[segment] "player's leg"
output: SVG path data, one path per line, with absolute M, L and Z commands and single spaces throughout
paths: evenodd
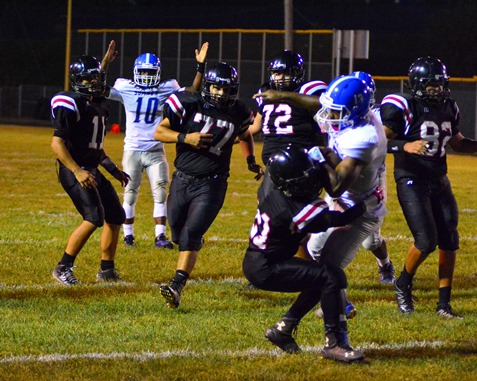
M 155 225 L 155 246 L 161 248 L 172 249 L 174 244 L 166 238 L 166 206 L 167 186 L 169 182 L 169 168 L 164 151 L 143 152 L 143 160 L 148 178 L 150 183 L 154 206 L 153 211 L 153 217 Z
M 135 216 L 135 210 L 142 178 L 143 165 L 142 165 L 140 156 L 142 152 L 136 151 L 124 151 L 123 154 L 122 163 L 123 171 L 127 173 L 130 177 L 130 180 L 124 190 L 123 204 L 122 205 L 126 215 L 126 219 L 123 225 L 124 243 L 126 246 L 131 247 L 135 246 L 134 224 Z

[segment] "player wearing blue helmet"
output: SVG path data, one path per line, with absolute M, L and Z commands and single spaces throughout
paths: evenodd
M 153 135 L 155 128 L 162 119 L 164 103 L 171 94 L 177 91 L 180 87 L 175 79 L 161 80 L 161 62 L 155 54 L 149 53 L 142 53 L 135 60 L 133 68 L 133 80 L 122 78 L 118 78 L 112 88 L 108 89 L 106 93 L 109 99 L 121 102 L 124 106 L 126 115 L 126 125 L 122 166 L 131 175 L 131 180 L 125 190 L 123 204 L 126 215 L 126 220 L 123 226 L 124 236 L 124 244 L 129 247 L 135 246 L 135 240 L 134 225 L 136 213 L 136 206 L 143 173 L 145 171 L 149 180 L 153 198 L 154 242 L 156 247 L 160 248 L 173 249 L 173 244 L 166 236 L 166 209 L 165 205 L 167 186 L 169 182 L 169 167 L 162 142 L 154 140 Z M 201 82 L 208 47 L 208 43 L 204 43 L 200 52 L 196 49 L 196 59 L 198 63 L 198 70 L 192 88 L 198 90 Z M 110 61 L 114 60 L 116 44 L 112 41 L 103 60 L 103 66 L 107 67 Z

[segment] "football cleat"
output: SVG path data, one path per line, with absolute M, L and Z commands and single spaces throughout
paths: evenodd
M 401 313 L 406 314 L 410 314 L 414 312 L 414 298 L 412 294 L 412 285 L 405 286 L 401 288 L 397 285 L 397 281 L 395 281 L 394 286 L 398 307 Z
M 73 267 L 61 264 L 58 264 L 55 268 L 52 273 L 54 280 L 55 278 L 58 282 L 68 286 L 74 285 L 78 285 L 80 284 L 73 272 Z
M 354 349 L 348 345 L 335 345 L 333 346 L 325 346 L 321 352 L 321 356 L 326 359 L 329 359 L 348 363 L 358 361 L 362 361 L 365 357 L 363 353 Z
M 96 281 L 99 282 L 112 282 L 121 281 L 122 279 L 119 274 L 114 268 L 104 270 L 100 269 L 96 276 Z
M 378 265 L 378 269 L 380 276 L 380 280 L 381 284 L 393 284 L 395 280 L 395 270 L 392 261 L 389 261 L 389 263 L 382 266 Z
M 174 248 L 173 243 L 169 240 L 167 238 L 164 234 L 161 234 L 155 238 L 155 246 L 159 248 L 172 249 Z
M 133 235 L 128 235 L 124 237 L 124 245 L 127 247 L 135 247 L 135 239 Z
M 297 319 L 283 318 L 273 326 L 267 329 L 265 333 L 265 338 L 273 344 L 288 353 L 293 354 L 301 352 L 301 350 L 292 336 L 297 334 L 296 333 L 298 323 Z
M 446 304 L 438 304 L 436 310 L 436 314 L 441 317 L 448 318 L 453 318 L 461 320 L 463 320 L 463 317 L 454 312 L 449 302 Z
M 177 289 L 177 288 L 173 286 L 176 284 L 172 283 L 168 285 L 161 285 L 160 288 L 161 295 L 163 296 L 166 301 L 167 306 L 170 308 L 178 308 L 181 298 L 181 289 Z

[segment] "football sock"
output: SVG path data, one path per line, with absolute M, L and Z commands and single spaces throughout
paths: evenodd
M 134 224 L 123 224 L 123 228 L 124 236 L 133 235 L 135 234 L 133 232 L 134 228 Z
M 446 304 L 450 303 L 451 290 L 451 286 L 447 286 L 449 287 L 445 287 L 439 288 L 439 300 L 438 304 Z
M 64 252 L 63 256 L 59 263 L 57 264 L 61 264 L 69 267 L 73 267 L 74 262 L 76 258 L 75 256 L 72 256 Z
M 414 275 L 407 272 L 407 271 L 404 265 L 403 271 L 397 281 L 398 286 L 407 286 L 412 284 L 413 279 Z
M 166 234 L 165 233 L 166 228 L 165 225 L 160 224 L 156 224 L 155 227 L 155 237 L 156 237 L 162 234 Z
M 189 274 L 186 272 L 181 270 L 177 270 L 175 275 L 173 279 L 172 280 L 173 283 L 182 284 L 180 285 L 185 285 L 186 282 L 189 277 Z
M 101 260 L 101 268 L 102 270 L 106 270 L 114 268 L 114 260 Z

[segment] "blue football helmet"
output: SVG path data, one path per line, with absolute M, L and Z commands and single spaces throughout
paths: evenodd
M 364 81 L 358 78 L 351 76 L 340 76 L 332 81 L 325 92 L 320 97 L 321 108 L 315 116 L 316 120 L 323 132 L 336 132 L 341 131 L 347 128 L 361 125 L 368 121 L 368 113 L 370 109 L 371 91 Z
M 134 63 L 134 82 L 138 85 L 142 87 L 153 87 L 158 85 L 160 81 L 161 67 L 160 61 L 157 56 L 151 53 L 143 53 L 137 57 Z
M 375 99 L 376 87 L 375 82 L 371 75 L 365 72 L 361 71 L 355 71 L 350 75 L 356 77 L 362 80 L 366 83 L 369 88 L 371 92 L 371 106 L 372 108 L 375 104 Z

